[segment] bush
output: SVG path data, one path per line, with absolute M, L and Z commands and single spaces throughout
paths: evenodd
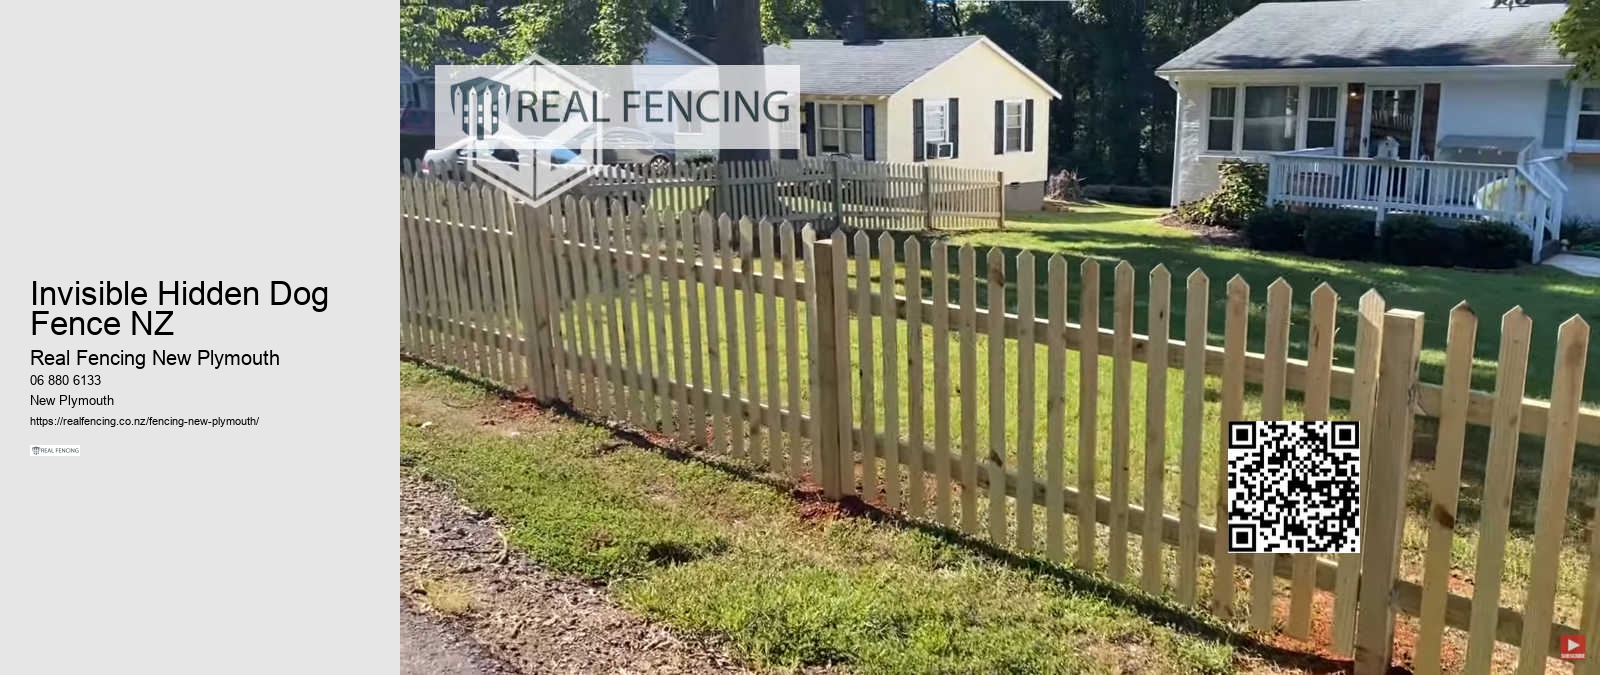
M 1514 226 L 1502 222 L 1486 221 L 1472 221 L 1459 228 L 1461 239 L 1461 249 L 1457 261 L 1460 265 L 1483 269 L 1506 269 L 1515 267 L 1522 261 L 1530 259 L 1532 247 L 1530 239 Z
M 1402 265 L 1451 267 L 1456 264 L 1461 245 L 1459 229 L 1437 221 L 1426 216 L 1414 214 L 1402 214 L 1389 217 L 1383 223 L 1381 235 L 1382 257 L 1389 262 Z
M 1336 210 L 1314 212 L 1309 216 L 1304 233 L 1305 249 L 1308 254 L 1323 258 L 1353 260 L 1365 258 L 1371 252 L 1375 241 L 1373 219 L 1363 214 Z
M 1181 204 L 1175 212 L 1181 220 L 1194 225 L 1238 229 L 1244 226 L 1250 217 L 1265 210 L 1266 188 L 1268 173 L 1267 164 L 1237 160 L 1225 160 L 1218 166 L 1219 186 L 1215 192 L 1199 200 Z
M 1307 222 L 1307 215 L 1292 212 L 1282 207 L 1258 211 L 1246 220 L 1243 228 L 1246 239 L 1250 248 L 1265 251 L 1299 250 L 1302 246 Z

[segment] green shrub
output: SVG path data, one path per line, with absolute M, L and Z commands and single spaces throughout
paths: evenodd
M 1170 204 L 1170 188 L 1161 186 L 1099 185 L 1086 185 L 1081 188 L 1083 196 L 1090 199 L 1127 204 L 1164 207 Z
M 1401 214 L 1386 218 L 1382 226 L 1381 239 L 1382 256 L 1386 260 L 1399 265 L 1448 267 L 1455 264 L 1459 234 L 1455 228 L 1447 227 L 1426 216 L 1414 214 Z
M 1306 214 L 1295 213 L 1281 207 L 1258 211 L 1246 220 L 1243 228 L 1246 239 L 1250 248 L 1265 251 L 1299 250 L 1302 246 L 1307 222 Z
M 1355 260 L 1365 258 L 1372 251 L 1375 239 L 1373 219 L 1364 213 L 1336 210 L 1313 212 L 1309 217 L 1304 234 L 1305 249 L 1308 254 L 1322 258 Z
M 1238 229 L 1244 226 L 1251 216 L 1265 210 L 1266 190 L 1268 172 L 1266 164 L 1239 160 L 1225 160 L 1218 166 L 1219 186 L 1215 192 L 1199 200 L 1182 204 L 1176 210 L 1177 216 L 1185 222 L 1196 225 Z
M 1514 226 L 1506 223 L 1490 221 L 1473 221 L 1460 226 L 1461 246 L 1457 261 L 1462 266 L 1484 269 L 1503 269 L 1512 268 L 1531 258 L 1531 240 Z

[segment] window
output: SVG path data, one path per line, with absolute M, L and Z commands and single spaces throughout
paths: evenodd
M 1215 87 L 1210 89 L 1210 99 L 1208 119 L 1208 132 L 1207 149 L 1214 151 L 1233 151 L 1233 142 L 1235 118 L 1235 103 L 1236 89 L 1232 87 Z
M 854 156 L 860 156 L 864 154 L 863 112 L 861 104 L 837 103 L 817 103 L 818 120 L 817 127 L 818 151 L 825 154 L 844 153 Z
M 923 115 L 924 137 L 925 142 L 934 143 L 950 140 L 948 134 L 947 100 L 934 101 L 930 100 L 923 103 Z
M 1308 88 L 1309 94 L 1305 140 L 1305 148 L 1329 148 L 1335 146 L 1339 99 L 1339 87 L 1329 86 L 1313 86 Z
M 1004 144 L 1005 152 L 1022 152 L 1024 145 L 1024 104 L 1020 101 L 1009 101 L 1004 104 Z
M 1576 137 L 1578 141 L 1587 141 L 1600 142 L 1600 87 L 1587 87 L 1582 89 L 1577 118 L 1577 126 Z
M 1245 86 L 1242 149 L 1253 151 L 1284 151 L 1297 149 L 1297 112 L 1299 88 L 1295 86 Z

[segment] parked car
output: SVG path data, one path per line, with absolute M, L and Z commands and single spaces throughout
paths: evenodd
M 519 163 L 519 150 L 498 139 L 485 139 L 465 148 L 432 149 L 425 156 L 421 170 L 424 175 L 437 175 L 449 172 L 465 176 L 468 158 L 478 163 L 497 162 L 513 164 Z M 625 198 L 639 205 L 649 204 L 650 191 L 644 187 L 645 177 L 625 167 L 614 166 L 607 169 L 604 181 L 580 183 L 569 191 L 572 196 L 596 198 L 602 197 Z M 564 147 L 557 147 L 548 151 L 549 164 L 565 164 L 579 158 L 579 153 Z

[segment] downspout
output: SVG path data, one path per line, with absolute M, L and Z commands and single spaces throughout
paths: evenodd
M 1181 146 L 1181 125 L 1183 105 L 1181 91 L 1175 78 L 1166 78 L 1175 95 L 1174 116 L 1174 131 L 1173 140 L 1174 146 L 1169 191 L 1169 206 L 1176 207 L 1179 202 L 1179 174 Z

